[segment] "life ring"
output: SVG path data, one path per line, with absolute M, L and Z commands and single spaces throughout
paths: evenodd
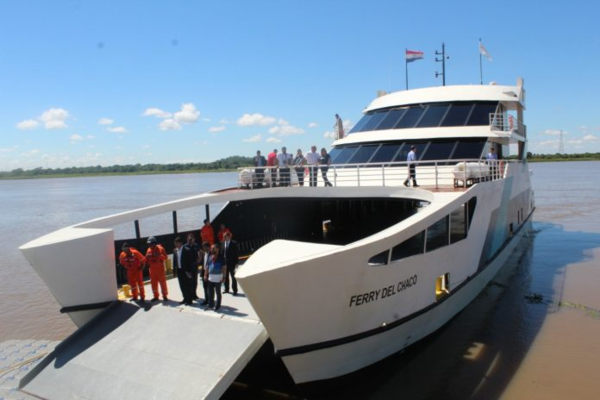
M 509 127 L 509 131 L 513 131 L 514 123 L 514 117 L 511 115 L 509 115 L 508 118 Z

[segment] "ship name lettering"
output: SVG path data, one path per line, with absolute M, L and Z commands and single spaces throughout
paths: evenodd
M 355 307 L 392 296 L 413 286 L 417 284 L 418 278 L 416 274 L 413 276 L 398 282 L 396 285 L 393 285 L 369 292 L 351 296 L 349 307 Z

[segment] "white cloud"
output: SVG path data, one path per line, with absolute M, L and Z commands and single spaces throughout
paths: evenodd
M 326 138 L 331 139 L 335 139 L 336 134 L 332 131 L 327 131 L 325 132 L 323 137 Z
M 232 123 L 228 120 L 226 119 L 222 119 L 218 122 L 221 124 L 226 125 Z
M 35 120 L 30 119 L 20 122 L 16 125 L 19 130 L 31 130 L 37 128 L 40 124 L 39 122 Z
M 11 148 L 0 148 L 0 153 L 7 153 L 15 151 L 18 148 L 15 146 Z
M 215 133 L 225 131 L 225 126 L 216 126 L 214 127 L 210 127 L 208 130 L 208 132 Z
M 284 125 L 275 126 L 269 129 L 269 133 L 274 134 L 280 136 L 288 136 L 293 135 L 304 134 L 305 131 L 301 128 L 296 127 L 288 124 L 282 124 Z M 281 124 L 281 119 L 280 122 Z
M 182 126 L 178 123 L 172 119 L 166 119 L 160 123 L 159 126 L 160 130 L 181 130 Z
M 170 112 L 164 111 L 158 108 L 147 108 L 142 115 L 143 116 L 153 116 L 159 118 L 169 118 L 173 115 Z
M 84 139 L 81 135 L 75 134 L 74 134 L 70 136 L 70 140 L 72 144 L 73 143 L 79 142 L 84 140 Z
M 152 147 L 148 144 L 146 145 L 145 145 L 141 148 L 145 149 L 149 149 Z
M 266 142 L 269 143 L 281 143 L 282 141 L 282 140 L 275 137 L 270 137 L 266 139 Z
M 67 110 L 60 108 L 52 108 L 42 113 L 39 119 L 43 122 L 46 129 L 64 129 L 68 127 L 65 122 L 70 116 Z
M 319 124 L 314 122 L 312 122 L 308 124 L 308 128 L 315 128 L 319 126 Z
M 245 114 L 236 121 L 239 126 L 255 126 L 253 125 L 265 126 L 274 124 L 277 120 L 273 117 L 263 116 L 262 114 L 257 113 L 253 114 Z
M 257 142 L 261 141 L 263 135 L 259 134 L 257 135 L 256 135 L 246 139 L 243 139 L 244 142 Z
M 106 118 L 102 118 L 98 120 L 98 124 L 101 125 L 110 125 L 115 121 L 112 119 Z
M 27 152 L 21 154 L 22 156 L 27 157 L 31 157 L 36 155 L 40 153 L 40 150 L 36 149 L 34 149 Z
M 91 135 L 87 135 L 86 138 L 86 139 L 91 140 L 95 139 L 95 136 Z
M 107 128 L 107 131 L 114 133 L 126 133 L 127 131 L 127 129 L 121 126 L 117 127 L 111 127 Z
M 554 140 L 550 140 L 539 142 L 538 145 L 542 147 L 558 147 L 559 140 L 553 139 Z
M 568 131 L 564 131 L 552 129 L 548 129 L 544 131 L 543 130 L 542 134 L 552 136 L 559 136 L 561 133 L 561 131 L 563 135 L 566 135 L 570 133 Z
M 594 135 L 590 134 L 588 134 L 581 139 L 584 141 L 596 141 L 600 140 L 600 138 Z
M 182 105 L 182 109 L 174 114 L 174 120 L 178 123 L 184 123 L 189 124 L 197 122 L 199 118 L 200 113 L 192 103 L 186 103 Z

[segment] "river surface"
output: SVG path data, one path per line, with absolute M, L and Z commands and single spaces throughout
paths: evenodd
M 600 387 L 596 372 L 600 361 L 600 188 L 600 162 L 530 163 L 537 208 L 534 216 L 533 231 L 502 271 L 474 302 L 442 329 L 404 352 L 310 394 L 309 398 L 430 399 L 597 399 Z M 68 317 L 59 313 L 59 306 L 17 248 L 24 243 L 60 228 L 90 219 L 193 195 L 235 184 L 235 173 L 192 174 L 0 181 L 0 248 L 3 259 L 0 265 L 0 342 L 11 339 L 62 340 L 76 328 Z M 191 210 L 178 217 L 180 231 L 199 227 L 203 216 L 200 210 Z M 142 227 L 142 235 L 168 232 L 170 220 L 156 220 Z M 133 225 L 116 228 L 116 238 L 134 237 Z M 225 398 L 245 397 L 230 390 Z M 299 396 L 292 387 L 290 394 Z

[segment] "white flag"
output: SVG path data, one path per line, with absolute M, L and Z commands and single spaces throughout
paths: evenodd
M 488 52 L 483 45 L 481 41 L 479 43 L 479 48 L 480 54 L 485 56 L 489 61 L 492 61 L 493 59 L 492 57 Z

